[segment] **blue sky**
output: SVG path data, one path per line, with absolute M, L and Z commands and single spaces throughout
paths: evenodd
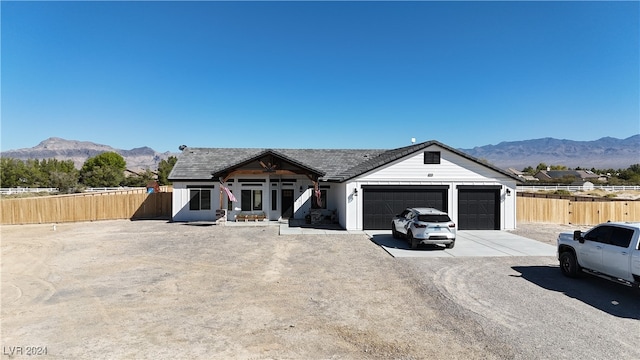
M 437 140 L 459 149 L 503 142 L 548 137 L 576 140 L 593 140 L 606 136 L 624 138 L 640 133 L 640 2 L 172 2 L 1 2 L 1 150 L 31 147 L 49 137 L 96 142 L 124 150 L 147 145 L 158 151 L 176 151 L 181 143 L 194 147 L 342 148 L 396 148 L 417 141 Z

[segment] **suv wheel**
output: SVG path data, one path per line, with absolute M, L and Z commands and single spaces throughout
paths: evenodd
M 395 227 L 395 224 L 392 222 L 391 226 L 392 236 L 394 239 L 398 239 L 400 237 L 398 232 L 397 231 Z
M 447 244 L 446 243 L 445 248 L 450 249 L 454 248 L 455 244 L 455 240 L 453 241 L 449 244 Z
M 417 249 L 418 245 L 418 240 L 413 237 L 413 235 L 411 231 L 410 230 L 407 234 L 407 238 L 410 245 L 411 249 Z
M 575 256 L 572 252 L 568 251 L 564 251 L 560 256 L 559 260 L 560 264 L 560 268 L 563 274 L 568 277 L 574 278 L 578 277 L 580 269 Z

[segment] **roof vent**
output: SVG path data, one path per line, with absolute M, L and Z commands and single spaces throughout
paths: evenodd
M 411 138 L 411 143 L 414 144 L 415 144 L 416 140 L 416 138 L 414 137 Z

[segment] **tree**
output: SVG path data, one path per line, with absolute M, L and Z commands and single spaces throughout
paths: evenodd
M 1 186 L 6 188 L 19 187 L 23 187 L 27 186 L 27 171 L 25 165 L 23 161 L 17 159 L 1 157 L 0 160 L 0 182 Z
M 143 172 L 126 177 L 124 181 L 124 186 L 137 187 L 146 187 L 149 182 L 154 180 L 155 174 L 150 170 L 148 169 Z
M 67 192 L 76 187 L 78 182 L 78 171 L 71 160 L 63 161 L 55 159 L 44 159 L 40 161 L 36 159 L 30 159 L 25 161 L 9 158 L 2 158 L 0 163 L 1 169 L 1 181 L 3 187 L 50 187 L 57 188 L 62 192 Z
M 548 166 L 544 163 L 539 163 L 537 167 L 536 168 L 536 172 L 543 170 L 546 170 Z
M 54 171 L 49 174 L 50 187 L 58 188 L 59 193 L 72 193 L 77 189 L 78 185 L 78 170 L 74 168 L 72 172 Z
M 114 152 L 105 152 L 89 159 L 84 163 L 80 173 L 81 182 L 86 186 L 91 187 L 114 187 L 122 185 L 124 181 L 124 172 L 126 168 L 126 162 L 122 156 Z
M 26 182 L 27 186 L 32 187 L 48 187 L 45 185 L 48 181 L 47 176 L 43 173 L 41 168 L 40 161 L 36 159 L 29 159 L 25 161 L 26 173 Z
M 168 179 L 168 177 L 175 164 L 177 161 L 177 157 L 173 156 L 168 156 L 170 157 L 166 160 L 163 159 L 160 163 L 158 169 L 158 181 L 160 185 L 169 185 L 172 183 Z
M 78 186 L 79 173 L 72 160 L 62 161 L 54 158 L 52 159 L 44 159 L 40 162 L 39 171 L 42 177 L 41 186 L 58 188 L 60 191 L 65 193 L 70 192 Z
M 525 173 L 533 175 L 537 172 L 530 166 L 528 166 L 526 167 L 521 171 L 524 173 Z
M 619 171 L 618 178 L 624 181 L 624 183 L 631 184 L 636 184 L 640 183 L 640 164 L 632 164 L 628 169 L 622 170 Z

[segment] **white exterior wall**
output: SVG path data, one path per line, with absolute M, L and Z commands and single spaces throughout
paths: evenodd
M 242 176 L 243 179 L 254 179 L 258 180 L 265 179 L 265 182 L 239 182 L 237 178 L 223 184 L 232 191 L 237 200 L 227 212 L 227 219 L 232 222 L 241 210 L 242 190 L 262 190 L 262 210 L 269 220 L 279 220 L 282 210 L 282 189 L 292 189 L 294 196 L 294 208 L 293 219 L 304 219 L 311 209 L 312 183 L 307 177 L 286 176 L 287 180 L 295 178 L 296 182 L 288 181 L 270 182 L 268 178 L 256 176 Z M 172 201 L 172 221 L 215 221 L 216 210 L 220 208 L 220 184 L 216 182 L 174 182 Z M 215 186 L 211 191 L 211 210 L 201 210 L 197 211 L 189 209 L 189 191 L 191 186 Z M 337 210 L 338 216 L 345 213 L 340 188 L 344 188 L 344 184 L 328 183 L 320 183 L 321 190 L 327 190 L 327 210 Z M 272 210 L 272 190 L 277 190 L 276 210 Z M 222 208 L 227 210 L 227 196 L 223 191 L 222 196 L 223 201 Z M 243 186 L 243 184 L 254 184 L 251 186 Z
M 211 186 L 215 184 L 214 182 L 209 183 L 199 182 L 174 182 L 173 186 L 172 205 L 172 217 L 173 221 L 215 221 L 215 213 L 219 206 L 219 184 L 213 189 L 211 189 L 211 210 L 199 210 L 197 211 L 189 209 L 189 190 L 186 186 Z
M 329 205 L 336 205 L 330 208 L 335 208 L 340 226 L 346 229 L 347 227 L 347 209 L 348 199 L 346 191 L 346 187 L 347 187 L 345 183 L 331 183 L 331 190 L 328 196 L 330 203 Z
M 448 196 L 447 200 L 449 207 L 448 211 L 454 222 L 458 222 L 458 193 L 457 186 L 461 185 L 470 186 L 501 186 L 500 195 L 500 226 L 501 230 L 515 229 L 516 221 L 516 181 L 509 177 L 482 165 L 434 145 L 416 153 L 351 180 L 346 184 L 347 206 L 347 216 L 345 229 L 350 230 L 363 230 L 362 219 L 363 208 L 362 201 L 362 185 L 442 185 L 449 186 Z M 441 151 L 441 164 L 424 164 L 424 151 Z M 507 189 L 510 190 L 511 195 L 507 196 Z M 357 188 L 357 195 L 353 192 Z
M 267 177 L 261 176 L 255 176 L 247 175 L 241 177 L 244 179 L 255 179 L 255 182 L 239 182 L 237 178 L 232 178 L 233 181 L 229 181 L 224 184 L 233 194 L 237 201 L 232 203 L 232 207 L 231 210 L 227 210 L 227 221 L 235 221 L 235 216 L 241 212 L 242 196 L 242 190 L 261 190 L 262 194 L 262 211 L 269 220 L 271 217 L 271 191 L 270 184 Z M 226 210 L 228 205 L 226 193 L 223 193 L 223 201 L 222 208 Z M 216 209 L 220 207 L 219 201 L 214 204 Z M 249 186 L 246 184 L 252 184 Z

